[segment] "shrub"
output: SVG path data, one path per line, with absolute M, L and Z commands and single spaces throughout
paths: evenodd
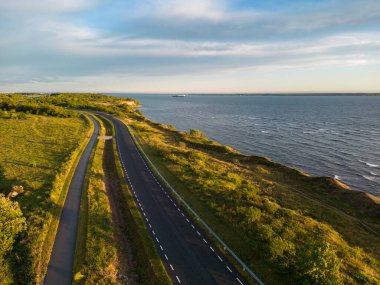
M 17 202 L 13 202 L 9 199 L 4 196 L 5 195 L 0 194 L 0 256 L 4 255 L 7 252 L 12 249 L 12 246 L 16 237 L 20 232 L 24 230 L 26 225 L 25 220 L 19 206 Z
M 298 275 L 302 283 L 315 284 L 340 284 L 341 282 L 339 272 L 339 268 L 341 263 L 335 251 L 327 241 L 322 239 L 315 239 L 308 238 L 301 250 L 300 249 L 297 255 Z
M 189 135 L 194 138 L 203 139 L 207 139 L 207 137 L 202 131 L 194 129 L 190 129 L 189 131 Z

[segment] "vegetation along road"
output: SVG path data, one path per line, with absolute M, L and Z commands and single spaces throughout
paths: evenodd
M 146 284 L 154 285 L 187 284 L 245 284 L 262 283 L 257 276 L 266 284 L 379 284 L 380 276 L 379 224 L 380 210 L 380 198 L 352 190 L 332 178 L 308 176 L 300 171 L 257 156 L 247 156 L 209 139 L 200 131 L 192 129 L 187 132 L 149 120 L 137 108 L 140 104 L 135 100 L 95 94 L 55 94 L 36 98 L 21 94 L 0 95 L 0 213 L 0 283 L 6 285 L 16 284 L 25 285 L 41 284 L 45 276 L 45 284 L 97 285 Z M 98 115 L 93 117 L 99 125 L 84 117 L 78 110 L 90 110 Z M 98 131 L 109 139 L 95 141 Z M 231 251 L 219 241 L 218 236 L 226 243 Z M 241 260 L 233 258 L 232 250 Z M 251 274 L 249 267 L 258 275 Z
M 90 117 L 95 127 L 91 138 L 79 161 L 71 181 L 65 203 L 61 215 L 58 229 L 48 267 L 47 273 L 43 283 L 45 285 L 69 285 L 72 283 L 73 275 L 73 267 L 77 233 L 78 220 L 82 193 L 86 171 L 92 149 L 96 141 L 99 130 L 98 123 L 91 117 Z
M 166 268 L 174 284 L 243 284 L 247 282 L 238 274 L 236 269 L 232 266 L 212 242 L 196 226 L 192 219 L 183 212 L 181 208 L 157 179 L 137 149 L 132 137 L 124 123 L 109 115 L 103 115 L 114 124 L 119 152 L 123 168 L 134 197 L 154 239 Z

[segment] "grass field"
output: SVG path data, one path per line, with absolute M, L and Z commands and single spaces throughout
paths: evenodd
M 14 185 L 23 186 L 25 192 L 12 199 L 19 203 L 22 211 L 27 220 L 27 230 L 23 233 L 13 251 L 6 257 L 13 272 L 9 272 L 16 284 L 34 284 L 41 273 L 41 254 L 51 218 L 56 213 L 55 208 L 60 194 L 57 185 L 63 183 L 62 178 L 62 171 L 71 159 L 70 155 L 75 151 L 87 135 L 88 123 L 82 118 L 77 117 L 69 118 L 62 118 L 32 115 L 28 114 L 21 119 L 0 119 L 0 192 L 7 195 Z
M 380 204 L 376 198 L 345 190 L 333 181 L 325 178 L 310 178 L 297 171 L 258 157 L 245 157 L 229 148 L 210 141 L 199 131 L 184 133 L 176 132 L 173 128 L 143 120 L 132 120 L 126 120 L 133 128 L 143 145 L 146 152 L 169 182 L 178 190 L 185 199 L 207 222 L 267 284 L 378 284 L 380 280 L 380 237 L 363 227 L 363 222 L 374 230 L 378 229 L 379 223 L 377 217 Z

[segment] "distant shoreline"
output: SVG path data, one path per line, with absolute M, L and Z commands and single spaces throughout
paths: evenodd
M 380 96 L 380 93 L 220 93 L 222 94 L 216 93 L 186 93 L 187 96 L 285 96 L 302 96 L 306 97 L 311 96 L 332 96 L 330 97 L 339 96 Z M 125 93 L 119 92 L 121 93 L 100 93 L 113 96 L 118 95 L 165 95 L 170 96 L 178 94 L 176 93 L 131 93 L 129 92 Z
M 174 93 L 176 92 L 158 93 L 130 92 L 98 92 L 94 93 L 92 92 L 88 93 L 84 92 L 31 92 L 16 92 L 18 91 L 10 92 L 0 91 L 0 94 L 10 94 L 33 95 L 37 94 L 41 96 L 46 95 L 57 94 L 61 93 L 68 94 L 102 94 L 110 96 L 121 95 L 164 95 L 169 96 L 181 94 L 185 94 L 188 96 L 277 96 L 281 97 L 292 96 L 306 97 L 319 96 L 329 96 L 333 97 L 340 96 L 380 96 L 380 93 L 353 92 L 344 93 L 340 92 L 336 93 L 332 92 L 324 92 L 320 93 L 306 92 L 298 92 L 290 93 L 292 92 L 282 93 L 187 93 L 182 92 Z

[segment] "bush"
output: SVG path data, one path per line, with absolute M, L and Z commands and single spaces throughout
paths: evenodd
M 26 225 L 25 219 L 23 215 L 17 202 L 13 202 L 9 199 L 4 196 L 5 195 L 0 194 L 0 256 L 2 256 L 12 249 L 13 244 L 17 235 L 25 229 Z
M 207 140 L 207 137 L 202 131 L 194 129 L 190 129 L 189 131 L 189 135 L 194 138 L 203 139 Z
M 341 284 L 339 273 L 341 262 L 336 253 L 329 243 L 322 239 L 314 239 L 308 238 L 301 250 L 300 249 L 297 255 L 298 273 L 301 283 L 316 284 Z

